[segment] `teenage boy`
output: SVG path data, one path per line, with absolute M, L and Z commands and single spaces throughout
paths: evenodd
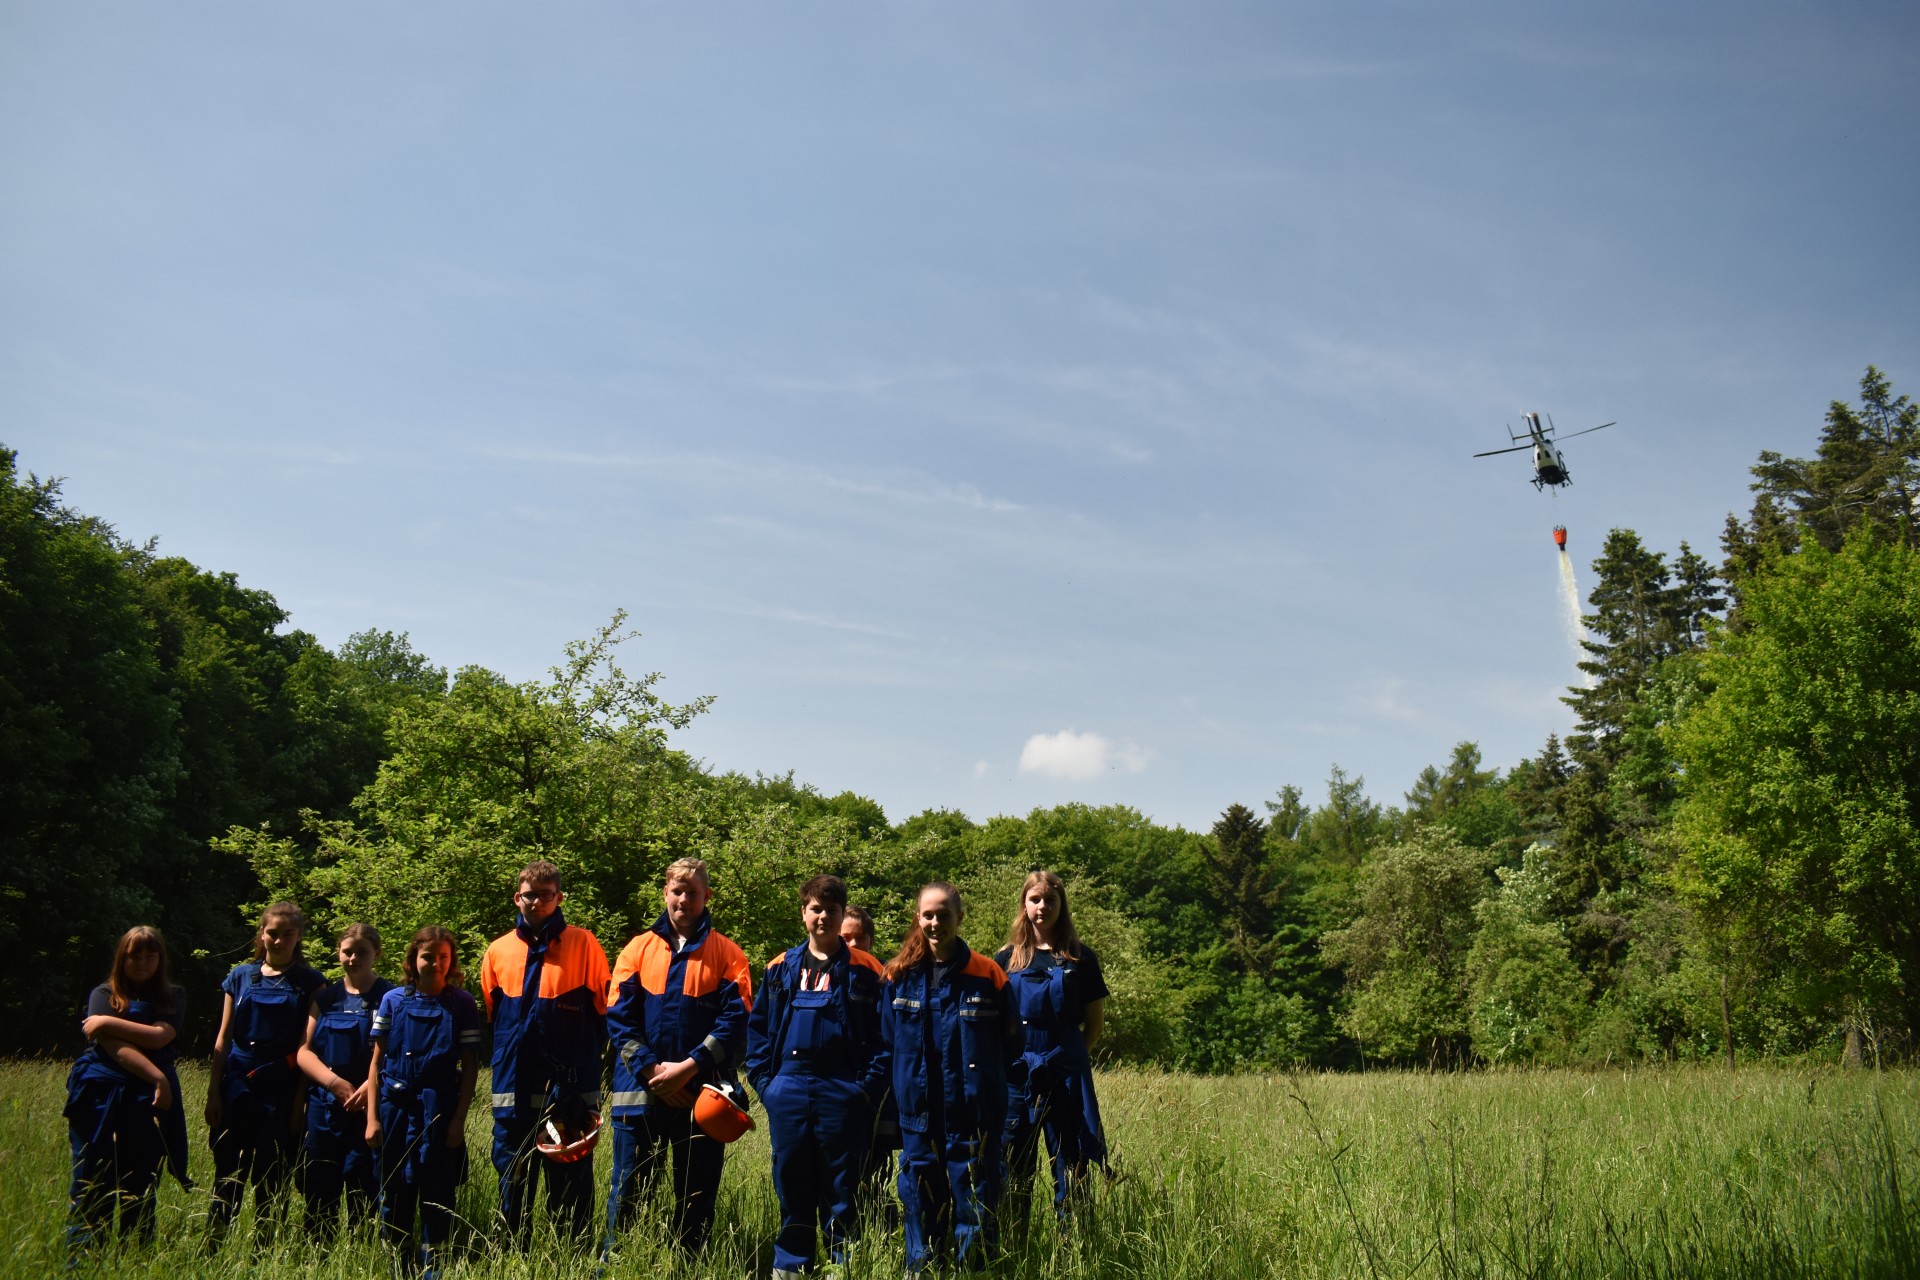
M 817 1231 L 825 1235 L 833 1263 L 844 1263 L 846 1247 L 858 1232 L 858 1188 L 878 1103 L 887 1089 L 891 1058 L 881 1038 L 879 1004 L 885 971 L 870 953 L 848 946 L 840 935 L 847 902 L 846 883 L 833 875 L 816 875 L 800 891 L 805 940 L 773 960 L 766 970 L 760 1002 L 752 1011 L 746 1064 L 749 1080 L 767 1110 L 775 1187 L 782 1209 L 773 1262 L 775 1280 L 810 1273 L 817 1257 Z
M 675 1240 L 686 1254 L 698 1253 L 710 1235 L 726 1147 L 693 1125 L 691 1106 L 704 1085 L 733 1078 L 745 1050 L 752 991 L 749 963 L 738 945 L 713 930 L 707 907 L 711 892 L 706 862 L 686 857 L 667 866 L 663 890 L 664 912 L 648 931 L 633 938 L 618 956 L 608 992 L 609 1021 L 615 1055 L 612 1103 L 614 1159 L 602 1256 L 610 1254 L 640 1205 L 648 1199 L 663 1149 L 671 1155 Z
M 531 1237 L 531 1188 L 535 1166 L 544 1168 L 548 1213 L 563 1232 L 584 1236 L 591 1228 L 593 1179 L 591 1155 L 565 1163 L 548 1160 L 536 1151 L 547 1119 L 584 1132 L 600 1108 L 599 1087 L 606 1036 L 607 960 L 593 933 L 564 922 L 560 870 L 550 861 L 536 860 L 520 871 L 515 898 L 520 913 L 515 929 L 490 944 L 480 970 L 480 986 L 493 1027 L 491 1102 L 494 1119 L 493 1162 L 500 1176 L 500 1209 L 512 1247 L 525 1249 Z

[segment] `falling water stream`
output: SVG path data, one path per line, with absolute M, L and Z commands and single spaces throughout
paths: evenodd
M 1589 656 L 1583 645 L 1588 636 L 1583 623 L 1581 601 L 1571 560 L 1565 548 L 1561 547 L 1559 551 L 1560 589 L 1564 620 L 1569 640 L 1578 661 L 1586 661 Z M 1592 674 L 1582 672 L 1583 680 L 1590 687 L 1593 681 Z

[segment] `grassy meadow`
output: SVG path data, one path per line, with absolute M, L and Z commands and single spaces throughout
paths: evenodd
M 1694 1069 L 1446 1075 L 1398 1074 L 1204 1078 L 1121 1070 L 1100 1080 L 1116 1175 L 1100 1186 L 1090 1222 L 1063 1239 L 1046 1206 L 995 1271 L 1008 1276 L 1177 1278 L 1251 1276 L 1449 1277 L 1920 1276 L 1920 1075 L 1778 1067 L 1728 1073 Z M 33 1277 L 59 1272 L 68 1165 L 62 1108 L 65 1065 L 46 1061 L 0 1062 L 0 1272 Z M 200 1253 L 210 1161 L 197 1123 L 193 1170 L 203 1189 L 190 1194 L 169 1181 L 162 1191 L 159 1245 L 90 1259 L 81 1274 L 215 1280 L 248 1273 L 287 1279 L 386 1275 L 387 1260 L 370 1238 L 350 1238 L 321 1255 L 293 1228 L 268 1247 L 254 1244 L 250 1209 L 215 1258 Z M 764 1138 L 756 1132 L 730 1154 L 715 1240 L 707 1257 L 678 1274 L 732 1279 L 767 1274 L 777 1217 Z M 456 1276 L 590 1277 L 594 1260 L 544 1239 L 531 1260 L 492 1254 L 476 1228 Z M 478 1229 L 487 1222 L 495 1189 L 483 1111 L 469 1123 L 474 1171 L 462 1193 L 461 1214 Z M 611 1268 L 612 1275 L 661 1276 L 676 1269 L 659 1231 L 637 1229 Z M 849 1278 L 900 1276 L 898 1229 L 873 1229 L 847 1267 Z M 190 1066 L 184 1084 L 196 1116 L 205 1074 Z M 596 1160 L 603 1186 L 610 1161 Z

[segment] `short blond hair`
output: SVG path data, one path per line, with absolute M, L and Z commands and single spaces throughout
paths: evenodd
M 698 858 L 684 857 L 671 862 L 665 869 L 663 883 L 670 883 L 677 880 L 691 880 L 710 888 L 710 882 L 707 862 Z

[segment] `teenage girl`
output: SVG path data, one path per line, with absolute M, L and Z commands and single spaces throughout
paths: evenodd
M 920 890 L 915 923 L 887 970 L 890 983 L 882 1002 L 883 1036 L 892 1053 L 892 1084 L 898 1107 L 903 1146 L 898 1180 L 909 1273 L 925 1271 L 951 1245 L 954 1264 L 961 1269 L 985 1266 L 995 1251 L 994 1217 L 1000 1189 L 1008 1062 L 1019 1050 L 1006 974 L 988 958 L 973 954 L 959 935 L 965 906 L 952 884 L 933 883 Z
M 382 1234 L 392 1248 L 403 1251 L 419 1219 L 418 1251 L 400 1253 L 404 1270 L 419 1266 L 424 1280 L 437 1276 L 437 1254 L 450 1238 L 456 1192 L 466 1175 L 465 1125 L 476 1082 L 481 1019 L 475 999 L 463 989 L 454 935 L 444 927 L 429 926 L 416 932 L 403 959 L 407 986 L 386 992 L 374 1018 L 372 1060 L 365 1137 L 378 1159 Z
M 157 1189 L 163 1164 L 186 1186 L 186 1131 L 174 1066 L 174 1046 L 184 1013 L 184 993 L 170 982 L 164 942 L 157 929 L 139 925 L 124 933 L 115 949 L 108 979 L 91 993 L 82 1029 L 90 1042 L 70 1069 L 66 1108 L 73 1165 L 67 1238 L 71 1248 L 82 1249 L 111 1234 L 117 1211 L 124 1226 L 145 1242 L 154 1238 Z
M 301 959 L 300 946 L 306 925 L 305 915 L 293 903 L 279 902 L 265 909 L 253 941 L 253 960 L 233 968 L 222 982 L 223 1008 L 213 1053 L 205 1114 L 210 1130 L 216 1177 L 210 1209 L 208 1246 L 218 1247 L 250 1184 L 254 1189 L 257 1239 L 266 1244 L 287 1210 L 289 1180 L 297 1150 L 301 1077 L 295 1058 L 304 1041 L 307 1009 L 325 980 Z
M 308 1080 L 303 1185 L 308 1230 L 320 1241 L 330 1240 L 337 1228 L 343 1193 L 351 1222 L 370 1221 L 379 1187 L 373 1157 L 365 1139 L 372 1020 L 382 998 L 395 985 L 374 972 L 382 951 L 379 933 L 370 925 L 356 923 L 344 930 L 337 948 L 342 977 L 319 992 L 309 1005 L 305 1041 L 298 1053 L 298 1064 Z
M 1056 1211 L 1065 1215 L 1071 1201 L 1085 1196 L 1091 1164 L 1104 1164 L 1107 1151 L 1087 1052 L 1102 1032 L 1107 989 L 1096 954 L 1078 939 L 1060 876 L 1038 870 L 1026 878 L 1007 944 L 994 959 L 1007 972 L 1021 1022 L 1021 1056 L 1012 1073 L 1007 1116 L 1007 1150 L 1009 1173 L 1007 1221 L 1021 1228 L 1027 1223 L 1040 1137 L 1044 1134 L 1050 1158 Z

